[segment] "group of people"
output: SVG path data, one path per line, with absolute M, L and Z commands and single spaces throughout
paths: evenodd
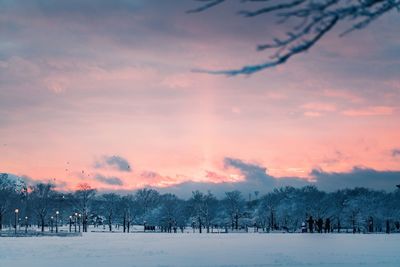
M 325 232 L 326 233 L 330 233 L 331 231 L 331 222 L 329 218 L 328 217 L 325 221 L 321 218 L 315 219 L 314 220 L 312 216 L 310 216 L 309 219 L 302 223 L 301 229 L 303 233 L 312 233 L 316 232 L 321 233 Z

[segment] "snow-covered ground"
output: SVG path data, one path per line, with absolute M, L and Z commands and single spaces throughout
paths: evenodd
M 189 234 L 135 233 L 131 234 L 115 233 L 86 233 L 81 237 L 40 237 L 0 238 L 0 267 L 78 267 L 82 266 L 89 267 L 166 266 L 259 266 L 371 266 L 375 267 L 400 266 L 400 234 L 385 235 L 319 234 L 259 234 L 255 233 L 243 234 Z

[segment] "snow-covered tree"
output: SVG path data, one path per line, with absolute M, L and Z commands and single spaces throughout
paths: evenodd
M 191 215 L 195 220 L 198 225 L 200 234 L 202 232 L 202 228 L 205 226 L 207 230 L 207 233 L 209 233 L 212 222 L 216 215 L 217 209 L 217 200 L 213 194 L 209 192 L 205 194 L 197 191 L 192 192 L 192 196 L 189 200 L 189 208 L 191 212 Z
M 135 196 L 135 200 L 137 203 L 137 208 L 136 213 L 145 221 L 148 214 L 152 209 L 156 208 L 159 202 L 159 199 L 160 195 L 156 190 L 152 189 L 144 188 L 145 189 L 140 189 L 136 192 Z
M 0 176 L 0 232 L 3 227 L 3 219 L 5 215 L 10 209 L 14 210 L 16 207 L 21 209 L 20 205 L 20 201 L 26 192 L 26 186 L 23 181 L 11 179 L 6 173 L 1 173 Z
M 39 223 L 41 227 L 41 231 L 44 232 L 45 222 L 50 211 L 54 204 L 54 195 L 55 197 L 54 185 L 50 183 L 39 183 L 30 187 L 31 192 L 30 195 L 30 201 L 33 211 L 39 219 Z
M 90 211 L 90 206 L 91 202 L 96 194 L 96 189 L 92 188 L 89 184 L 85 183 L 83 183 L 78 185 L 78 190 L 76 190 L 74 195 L 76 202 L 75 204 L 82 217 L 83 229 L 84 232 L 87 232 L 88 224 L 88 219 Z
M 237 230 L 239 229 L 239 219 L 245 216 L 245 201 L 241 193 L 242 192 L 236 191 L 227 192 L 225 193 L 225 197 L 223 200 L 226 211 L 230 219 L 231 223 L 231 228 Z
M 114 193 L 106 193 L 101 196 L 102 200 L 102 207 L 103 213 L 106 217 L 110 233 L 112 230 L 112 226 L 114 222 L 114 218 L 117 216 L 118 206 L 120 203 L 120 196 Z

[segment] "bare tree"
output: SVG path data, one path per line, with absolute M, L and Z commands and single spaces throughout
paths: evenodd
M 76 204 L 78 208 L 82 215 L 83 231 L 87 233 L 89 210 L 90 212 L 89 207 L 90 202 L 96 194 L 96 190 L 92 188 L 89 184 L 84 183 L 79 185 L 78 186 L 78 190 L 75 192 Z
M 177 231 L 177 228 L 180 223 L 180 221 L 182 214 L 182 201 L 177 197 L 173 194 L 165 194 L 160 197 L 160 205 L 161 205 L 159 213 L 159 223 L 164 231 L 168 232 Z
M 9 180 L 8 174 L 4 173 L 0 174 L 0 232 L 2 229 L 2 224 L 3 218 L 6 212 L 9 208 L 13 200 L 12 196 L 15 189 L 15 184 L 10 178 Z
M 127 195 L 122 197 L 121 200 L 121 206 L 123 218 L 123 228 L 124 232 L 130 232 L 130 228 L 134 215 L 135 215 L 134 210 L 135 205 L 134 196 L 130 194 Z
M 117 211 L 120 198 L 118 194 L 112 193 L 102 194 L 103 203 L 103 207 L 105 215 L 106 214 L 108 222 L 110 233 L 112 230 L 112 225 L 114 217 Z
M 194 191 L 193 193 L 192 191 L 192 196 L 189 200 L 189 206 L 191 213 L 191 214 L 197 222 L 198 224 L 199 229 L 199 233 L 202 233 L 203 221 L 203 212 L 204 206 L 203 208 L 204 202 L 204 198 L 205 198 L 204 194 L 198 191 Z
M 331 207 L 331 215 L 335 220 L 336 218 L 336 226 L 337 232 L 341 232 L 342 217 L 344 208 L 345 210 L 346 202 L 346 192 L 340 190 L 331 194 L 331 203 L 330 201 Z
M 45 222 L 47 216 L 51 208 L 52 202 L 52 198 L 55 194 L 54 189 L 54 185 L 50 183 L 39 183 L 30 187 L 31 192 L 30 195 L 30 199 L 33 211 L 35 212 L 38 217 L 42 232 L 44 232 Z
M 240 191 L 232 191 L 230 192 L 226 192 L 225 194 L 226 196 L 224 200 L 226 209 L 229 216 L 231 220 L 231 224 L 232 230 L 234 229 L 238 230 L 239 226 L 239 219 L 244 216 L 245 208 L 245 201 Z
M 211 226 L 213 220 L 216 215 L 218 206 L 217 204 L 218 202 L 215 196 L 209 191 L 204 195 L 204 199 L 203 212 L 205 220 L 205 224 L 207 229 L 207 233 L 211 232 L 210 231 L 210 224 Z
M 276 226 L 277 216 L 276 214 L 278 206 L 282 199 L 282 195 L 280 191 L 276 189 L 274 191 L 268 194 L 263 197 L 261 202 L 260 203 L 260 209 L 261 215 L 265 216 L 265 226 L 268 226 L 269 231 L 270 230 L 275 230 Z
M 307 215 L 306 218 L 310 215 L 315 217 L 316 219 L 319 218 L 323 217 L 327 215 L 327 206 L 325 205 L 327 200 L 325 192 L 318 190 L 318 188 L 314 186 L 306 186 L 301 189 L 302 193 L 301 202 L 302 207 L 303 206 L 304 210 Z
M 207 233 L 209 233 L 212 219 L 215 217 L 217 205 L 217 200 L 214 195 L 210 192 L 204 194 L 199 191 L 192 192 L 192 196 L 189 200 L 189 206 L 191 215 L 194 216 L 198 224 L 200 234 L 202 231 L 202 227 L 205 226 L 207 230 Z
M 400 11 L 400 0 L 321 0 L 317 1 L 313 0 L 290 0 L 286 1 L 276 0 L 241 0 L 241 3 L 246 4 L 246 8 L 257 3 L 257 8 L 250 10 L 243 10 L 239 12 L 240 15 L 249 18 L 272 14 L 277 16 L 279 23 L 284 23 L 290 20 L 295 20 L 294 26 L 286 33 L 286 37 L 280 38 L 275 38 L 272 43 L 261 44 L 257 46 L 257 51 L 273 50 L 273 54 L 270 59 L 263 63 L 245 66 L 239 69 L 215 71 L 210 71 L 198 70 L 201 72 L 230 75 L 250 74 L 285 63 L 293 56 L 307 51 L 314 45 L 340 22 L 347 21 L 351 21 L 349 27 L 340 35 L 342 36 L 355 30 L 363 29 L 378 18 L 392 10 Z M 204 3 L 199 7 L 187 12 L 194 13 L 201 12 L 213 7 L 229 1 L 223 0 L 196 0 Z M 259 7 L 259 3 L 265 3 L 265 6 Z
M 156 190 L 152 189 L 144 188 L 145 189 L 140 189 L 136 192 L 135 197 L 136 200 L 140 209 L 137 212 L 145 217 L 151 208 L 153 208 L 158 204 L 159 198 L 159 194 Z

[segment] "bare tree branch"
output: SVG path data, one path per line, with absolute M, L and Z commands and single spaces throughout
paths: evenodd
M 226 0 L 196 0 L 202 2 L 207 2 L 207 3 L 197 8 L 187 11 L 187 13 L 196 13 L 201 12 L 215 6 L 220 4 L 224 2 Z
M 202 72 L 214 74 L 224 74 L 229 76 L 243 74 L 249 75 L 259 71 L 286 63 L 293 56 L 305 52 L 313 46 L 326 34 L 340 22 L 345 21 L 351 21 L 351 26 L 339 36 L 343 36 L 355 30 L 359 30 L 364 28 L 381 16 L 393 10 L 400 11 L 400 0 L 322 0 L 318 1 L 312 0 L 293 0 L 289 1 L 267 0 L 241 0 L 240 2 L 244 4 L 251 4 L 251 2 L 266 3 L 265 7 L 252 10 L 243 10 L 238 13 L 245 17 L 253 17 L 270 14 L 272 13 L 280 19 L 278 23 L 284 23 L 290 19 L 300 21 L 287 33 L 285 38 L 274 38 L 272 43 L 261 44 L 256 47 L 258 51 L 270 50 L 274 51 L 273 55 L 270 60 L 260 64 L 245 66 L 239 69 L 211 71 L 207 70 L 195 70 L 195 72 Z M 227 2 L 226 0 L 196 0 L 204 3 L 199 7 L 188 12 L 195 13 L 202 12 L 217 5 Z

